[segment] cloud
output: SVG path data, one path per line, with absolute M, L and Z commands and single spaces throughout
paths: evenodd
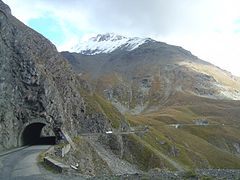
M 57 21 L 63 33 L 65 41 L 57 44 L 59 50 L 67 50 L 81 38 L 87 37 L 90 34 L 113 32 L 127 36 L 136 36 L 149 37 L 170 43 L 182 46 L 200 57 L 235 73 L 240 75 L 240 72 L 235 69 L 236 65 L 239 60 L 239 52 L 236 47 L 239 46 L 240 22 L 239 24 L 240 14 L 239 8 L 240 6 L 240 1 L 236 0 L 181 0 L 124 0 L 68 0 L 25 0 L 23 1 L 9 0 L 4 1 L 11 6 L 13 14 L 27 25 L 30 20 L 49 16 Z
M 119 33 L 132 35 L 134 34 L 146 36 L 165 35 L 177 34 L 200 33 L 211 31 L 221 31 L 231 27 L 235 17 L 239 17 L 238 8 L 240 4 L 237 0 L 200 0 L 185 0 L 181 1 L 177 0 L 130 0 L 120 0 L 116 1 L 110 0 L 83 0 L 79 1 L 75 0 L 68 1 L 62 0 L 37 0 L 33 1 L 29 0 L 22 1 L 10 0 L 6 0 L 12 8 L 15 15 L 26 23 L 31 19 L 49 15 L 53 16 L 58 20 L 71 22 L 73 24 L 80 30 L 86 32 L 92 31 L 103 32 L 115 31 Z
M 186 49 L 191 50 L 192 53 L 200 58 L 204 60 L 212 63 L 226 70 L 230 71 L 234 74 L 240 76 L 239 66 L 240 64 L 240 53 L 239 49 L 240 45 L 240 33 L 238 34 L 222 33 L 208 32 L 210 33 L 205 33 L 197 36 L 191 35 L 178 36 L 164 37 L 159 37 L 158 39 L 169 43 L 182 46 Z

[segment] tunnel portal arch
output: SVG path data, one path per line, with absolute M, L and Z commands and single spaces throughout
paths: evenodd
M 19 141 L 18 145 L 21 146 L 29 145 L 46 144 L 55 144 L 57 140 L 57 136 L 55 131 L 52 127 L 51 129 L 51 125 L 43 121 L 32 121 L 34 122 L 29 122 L 24 125 L 19 135 Z M 41 136 L 42 132 L 42 129 L 46 126 L 48 126 L 53 132 L 54 136 Z

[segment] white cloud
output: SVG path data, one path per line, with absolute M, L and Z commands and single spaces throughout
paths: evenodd
M 178 45 L 183 47 L 186 49 L 191 50 L 192 53 L 202 59 L 212 63 L 222 68 L 232 72 L 234 74 L 240 76 L 239 66 L 240 64 L 240 53 L 239 49 L 240 45 L 240 33 L 235 35 L 226 33 L 205 33 L 197 36 L 193 35 L 179 36 L 161 37 L 157 38 L 159 40 L 169 42 L 167 43 Z
M 68 49 L 79 39 L 87 37 L 90 34 L 113 32 L 129 36 L 141 36 L 150 37 L 173 44 L 182 46 L 191 51 L 196 55 L 203 59 L 211 62 L 240 76 L 240 72 L 236 68 L 240 65 L 239 60 L 240 54 L 238 49 L 240 40 L 240 20 L 237 24 L 237 19 L 240 19 L 240 10 L 239 12 L 240 0 L 180 0 L 124 0 L 73 0 L 69 1 L 63 0 L 26 0 L 22 1 L 12 0 L 5 0 L 5 2 L 11 6 L 13 14 L 25 23 L 31 19 L 48 16 L 50 15 L 60 22 L 63 31 L 67 40 L 57 47 L 61 50 Z M 68 24 L 72 24 L 76 30 L 74 33 Z

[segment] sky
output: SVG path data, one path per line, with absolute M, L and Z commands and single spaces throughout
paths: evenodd
M 240 76 L 240 10 L 240 0 L 33 0 L 2 0 L 11 7 L 13 15 L 29 26 L 41 33 L 53 42 L 57 47 L 59 51 L 68 50 L 79 42 L 101 33 L 115 33 L 121 35 L 132 37 L 148 37 L 171 44 L 181 46 L 200 58 L 231 72 L 235 75 Z

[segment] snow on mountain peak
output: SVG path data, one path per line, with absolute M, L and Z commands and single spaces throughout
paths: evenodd
M 116 41 L 124 39 L 126 39 L 126 37 L 118 35 L 112 33 L 108 33 L 106 34 L 99 34 L 95 37 L 90 38 L 90 40 L 98 42 L 109 41 Z
M 73 52 L 81 53 L 87 55 L 93 55 L 103 53 L 110 53 L 117 49 L 123 49 L 129 51 L 131 51 L 135 49 L 146 42 L 151 41 L 151 39 L 147 38 L 137 38 L 139 37 L 130 38 L 118 35 L 112 33 L 109 33 L 105 34 L 100 34 L 95 37 L 92 37 L 87 40 L 88 41 L 78 43 L 78 44 L 73 47 L 70 51 Z

